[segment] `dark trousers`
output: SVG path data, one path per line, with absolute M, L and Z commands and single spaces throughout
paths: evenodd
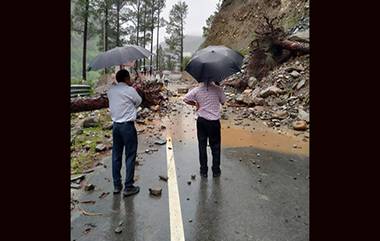
M 126 174 L 125 183 L 125 187 L 127 188 L 132 186 L 134 182 L 134 177 L 135 163 L 137 152 L 138 141 L 137 140 L 137 132 L 133 122 L 115 123 L 114 121 L 113 126 L 113 136 L 112 159 L 112 171 L 114 188 L 121 187 L 122 182 L 120 173 L 122 165 L 122 158 L 123 150 L 125 147 Z
M 198 116 L 197 121 L 197 134 L 199 151 L 200 171 L 203 173 L 207 173 L 208 169 L 207 160 L 207 140 L 209 140 L 209 144 L 211 148 L 212 154 L 212 171 L 215 173 L 221 173 L 220 166 L 221 139 L 221 126 L 219 120 L 208 120 Z

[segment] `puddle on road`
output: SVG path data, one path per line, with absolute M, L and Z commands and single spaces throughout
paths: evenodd
M 308 156 L 309 154 L 309 141 L 303 141 L 303 132 L 298 136 L 293 135 L 293 130 L 287 130 L 281 134 L 271 128 L 265 126 L 260 122 L 246 120 L 245 118 L 244 123 L 250 123 L 248 127 L 234 125 L 233 122 L 234 117 L 231 114 L 229 120 L 222 120 L 222 147 L 251 147 L 290 154 L 300 154 Z M 177 107 L 177 111 L 170 113 L 169 118 L 163 118 L 161 119 L 166 125 L 170 134 L 174 140 L 180 141 L 184 143 L 193 142 L 197 142 L 196 127 L 195 115 L 193 111 L 195 107 L 190 107 L 183 103 L 183 94 L 177 97 L 171 98 L 171 102 Z M 297 147 L 293 148 L 295 144 Z
M 304 142 L 301 138 L 293 136 L 283 134 L 279 134 L 274 132 L 270 129 L 266 130 L 251 130 L 245 129 L 231 125 L 229 129 L 222 121 L 222 146 L 227 147 L 252 147 L 264 149 L 274 151 L 288 153 L 295 153 L 300 154 L 309 155 L 309 142 Z M 293 145 L 298 146 L 294 149 Z

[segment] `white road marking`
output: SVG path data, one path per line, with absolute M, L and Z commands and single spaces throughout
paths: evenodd
M 168 134 L 167 139 L 167 146 L 166 144 L 167 152 L 167 157 L 168 179 L 168 189 L 169 209 L 170 229 L 170 233 L 171 241 L 185 241 L 183 223 L 178 188 L 176 171 L 175 164 L 173 149 L 172 140 Z

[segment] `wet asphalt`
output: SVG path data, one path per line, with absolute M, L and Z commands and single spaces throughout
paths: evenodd
M 173 139 L 173 146 L 185 239 L 191 241 L 253 240 L 262 241 L 309 241 L 309 153 L 289 152 L 260 148 L 253 146 L 222 147 L 221 165 L 222 175 L 214 179 L 210 169 L 208 179 L 200 178 L 194 114 L 190 108 L 184 106 L 179 112 L 172 114 L 166 122 L 168 129 L 162 133 L 163 137 L 170 134 Z M 140 240 L 151 241 L 155 240 L 170 241 L 168 189 L 166 181 L 159 180 L 159 175 L 167 175 L 166 145 L 153 147 L 159 150 L 150 154 L 143 153 L 148 147 L 146 142 L 148 135 L 143 133 L 139 137 L 139 151 L 140 165 L 135 168 L 136 185 L 140 186 L 140 193 L 134 196 L 124 198 L 120 195 L 112 195 L 111 156 L 103 160 L 105 166 L 99 166 L 94 172 L 87 175 L 84 182 L 95 184 L 95 190 L 88 192 L 81 190 L 72 190 L 73 198 L 80 201 L 93 200 L 96 204 L 77 203 L 76 208 L 71 211 L 71 240 Z M 154 186 L 162 186 L 162 194 L 159 198 L 149 195 L 148 189 Z M 85 216 L 79 209 L 92 213 L 101 214 L 96 216 Z M 120 226 L 122 233 L 115 233 L 115 229 Z M 110 192 L 105 197 L 99 198 L 100 194 Z M 209 149 L 209 166 L 211 166 L 211 152 Z M 196 175 L 195 181 L 190 178 L 192 174 Z M 172 100 L 178 104 L 181 100 Z M 222 138 L 231 138 L 223 136 L 222 130 Z M 124 176 L 124 164 L 122 174 Z

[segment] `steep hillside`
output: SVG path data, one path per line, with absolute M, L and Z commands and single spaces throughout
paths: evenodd
M 224 0 L 222 4 L 219 12 L 216 16 L 211 26 L 209 34 L 203 45 L 205 47 L 209 45 L 224 45 L 237 50 L 241 50 L 246 49 L 255 36 L 254 31 L 257 27 L 260 13 L 266 12 L 269 17 L 279 16 L 282 20 L 280 22 L 285 31 L 289 31 L 293 27 L 299 23 L 303 19 L 308 19 L 309 13 L 309 0 L 228 0 Z

